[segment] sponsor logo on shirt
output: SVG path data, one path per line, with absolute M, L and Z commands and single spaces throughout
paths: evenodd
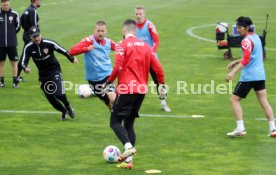
M 37 61 L 42 61 L 47 59 L 51 56 L 49 55 L 45 56 L 47 57 L 37 58 L 32 58 Z
M 127 45 L 127 47 L 138 46 L 144 46 L 144 42 L 128 42 Z
M 95 57 L 99 59 L 99 58 L 103 58 L 107 56 L 105 55 L 107 54 L 99 52 L 95 52 L 93 53 L 94 57 Z

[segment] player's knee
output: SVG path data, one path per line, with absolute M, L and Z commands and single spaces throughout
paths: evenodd
M 267 99 L 259 99 L 260 105 L 263 106 L 261 107 L 265 109 L 266 108 L 270 108 L 270 104 L 269 104 Z
M 235 103 L 240 102 L 241 98 L 237 96 L 232 96 L 230 99 L 231 104 L 232 103 Z
M 12 61 L 11 63 L 13 68 L 16 68 L 18 64 L 17 65 L 17 61 Z
M 124 125 L 124 128 L 129 132 L 134 130 L 134 129 L 133 125 Z
M 114 130 L 115 127 L 116 129 L 116 125 L 119 124 L 114 120 L 112 120 L 113 117 L 117 117 L 115 116 L 111 116 L 110 125 L 110 127 Z
M 110 125 L 111 129 L 115 131 L 119 126 L 120 128 L 120 124 L 116 122 L 110 122 Z

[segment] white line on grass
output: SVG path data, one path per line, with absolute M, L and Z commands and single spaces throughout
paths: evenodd
M 196 38 L 200 40 L 202 40 L 208 42 L 216 43 L 216 40 L 212 40 L 204 37 L 202 37 L 193 33 L 193 32 L 195 29 L 199 29 L 209 27 L 217 25 L 215 24 L 207 24 L 209 25 L 194 26 L 190 28 L 187 29 L 186 32 L 189 36 Z M 272 51 L 276 51 L 276 48 L 266 48 L 266 50 Z
M 14 113 L 29 114 L 59 114 L 60 112 L 45 111 L 22 111 L 8 110 L 0 110 L 0 113 Z
M 214 26 L 216 25 L 214 24 L 209 24 L 207 25 L 195 26 L 188 29 L 186 31 L 187 34 L 193 37 L 204 41 L 216 43 L 216 41 L 214 40 L 208 39 L 197 35 L 193 33 L 193 30 L 203 28 Z
M 140 114 L 141 117 L 150 117 L 165 118 L 202 118 L 206 117 L 202 115 L 195 115 L 187 116 L 173 115 L 168 115 L 154 114 Z
M 153 114 L 140 114 L 141 117 L 149 117 L 166 118 L 203 118 L 206 116 L 200 115 L 183 116 L 179 115 L 169 115 Z M 58 114 L 61 112 L 45 111 L 24 111 L 8 110 L 0 110 L 0 113 L 11 113 L 28 114 Z
M 214 58 L 218 58 L 218 55 L 206 54 L 195 54 L 191 55 L 185 55 L 188 57 L 200 57 L 204 58 L 207 57 Z
M 63 3 L 72 2 L 75 0 L 63 0 L 61 1 L 54 1 L 50 3 L 42 3 L 42 6 L 56 5 Z M 25 9 L 28 7 L 19 7 L 19 9 Z
M 257 118 L 254 120 L 263 121 L 267 121 L 267 119 L 265 118 Z

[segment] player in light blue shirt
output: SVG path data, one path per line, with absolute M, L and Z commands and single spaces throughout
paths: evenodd
M 147 43 L 152 49 L 152 50 L 155 54 L 156 59 L 158 59 L 157 56 L 157 52 L 156 54 L 159 44 L 159 40 L 158 33 L 154 24 L 150 21 L 145 18 L 145 11 L 144 6 L 136 6 L 135 10 L 136 24 L 136 37 Z M 171 110 L 167 105 L 165 98 L 164 99 L 161 95 L 160 98 L 161 103 L 162 107 L 162 110 L 166 112 L 171 112 Z M 157 86 L 159 89 L 157 77 L 152 69 L 151 68 L 150 73 L 152 78 L 154 82 Z
M 232 132 L 227 133 L 228 137 L 233 137 L 244 136 L 246 133 L 243 120 L 243 113 L 240 101 L 247 96 L 251 89 L 255 89 L 254 90 L 261 106 L 269 123 L 269 136 L 276 137 L 276 130 L 273 111 L 267 99 L 267 94 L 265 84 L 266 79 L 263 61 L 263 50 L 261 41 L 258 35 L 254 34 L 249 27 L 254 24 L 249 17 L 244 17 L 242 16 L 237 19 L 237 28 L 240 35 L 244 37 L 241 44 L 242 50 L 242 59 L 234 61 L 228 65 L 228 70 L 233 70 L 226 76 L 226 81 L 231 81 L 235 74 L 241 70 L 241 76 L 239 81 L 231 98 L 231 102 L 237 125 L 237 128 Z
M 110 55 L 111 50 L 115 50 L 116 43 L 113 41 L 105 37 L 107 30 L 106 23 L 103 21 L 98 21 L 95 26 L 94 34 L 89 36 L 85 38 L 70 49 L 70 55 L 76 55 L 83 54 L 85 69 L 85 78 L 89 83 L 96 96 L 100 99 L 111 109 L 116 96 L 115 91 L 115 87 L 113 83 L 109 87 L 109 91 L 106 95 L 103 90 L 103 86 L 109 77 L 112 71 L 112 65 Z

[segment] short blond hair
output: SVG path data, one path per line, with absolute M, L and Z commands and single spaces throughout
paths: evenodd
M 145 10 L 145 7 L 142 5 L 138 5 L 134 8 L 137 10 Z
M 96 26 L 106 26 L 106 23 L 103 21 L 101 20 L 96 22 Z

